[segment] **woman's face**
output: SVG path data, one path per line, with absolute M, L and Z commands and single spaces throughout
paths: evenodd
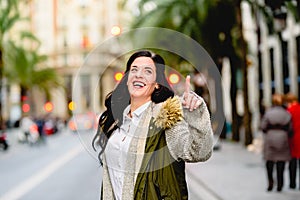
M 156 81 L 156 68 L 154 62 L 151 58 L 147 57 L 137 57 L 133 62 L 130 67 L 127 84 L 129 92 L 131 99 L 135 98 L 136 99 L 141 99 L 145 101 L 145 102 L 151 100 L 151 95 L 153 92 L 157 84 Z

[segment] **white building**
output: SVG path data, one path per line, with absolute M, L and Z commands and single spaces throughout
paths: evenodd
M 279 7 L 280 12 L 286 13 L 286 19 L 282 18 L 275 18 L 274 23 L 275 33 L 269 32 L 266 21 L 262 13 L 258 11 L 255 16 L 251 15 L 251 7 L 252 6 L 245 2 L 242 4 L 243 14 L 244 35 L 248 43 L 248 48 L 249 52 L 248 57 L 251 63 L 248 67 L 248 85 L 249 97 L 248 101 L 252 115 L 253 130 L 256 131 L 259 129 L 261 113 L 261 108 L 266 109 L 271 106 L 271 99 L 273 93 L 285 94 L 290 92 L 299 97 L 300 93 L 299 87 L 300 77 L 300 24 L 295 21 L 295 17 L 283 6 Z M 258 1 L 262 6 L 266 6 L 264 1 Z M 296 5 L 298 1 L 290 1 Z
M 68 108 L 68 103 L 72 101 L 76 104 L 73 111 L 78 113 L 90 111 L 96 112 L 100 112 L 102 103 L 99 99 L 104 99 L 106 94 L 113 89 L 115 82 L 106 76 L 113 76 L 113 68 L 106 68 L 109 66 L 102 66 L 102 60 L 109 59 L 110 52 L 106 52 L 98 58 L 93 58 L 87 62 L 85 60 L 89 54 L 93 50 L 104 41 L 123 30 L 127 28 L 128 16 L 126 9 L 122 7 L 121 2 L 117 0 L 32 0 L 28 2 L 30 21 L 30 31 L 42 41 L 41 53 L 50 56 L 46 65 L 56 68 L 57 71 L 63 78 L 65 89 L 53 89 L 51 102 L 54 104 L 53 115 L 67 118 L 71 112 Z M 46 101 L 42 94 L 37 94 L 34 99 L 37 115 L 45 113 L 43 106 Z M 106 69 L 107 73 L 102 74 Z M 101 85 L 105 83 L 105 87 Z

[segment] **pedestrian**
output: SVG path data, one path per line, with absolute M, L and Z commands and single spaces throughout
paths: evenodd
M 101 198 L 106 200 L 155 199 L 188 199 L 188 191 L 185 176 L 185 162 L 192 162 L 205 161 L 211 157 L 213 146 L 213 135 L 210 117 L 206 104 L 202 98 L 190 90 L 190 76 L 186 78 L 185 92 L 181 98 L 175 95 L 165 76 L 165 63 L 162 57 L 149 51 L 138 51 L 131 55 L 127 63 L 126 70 L 123 78 L 114 90 L 107 97 L 105 101 L 106 111 L 100 116 L 98 130 L 93 142 L 93 147 L 98 144 L 101 148 L 99 158 L 103 168 L 103 174 Z
M 39 136 L 39 140 L 40 138 L 42 142 L 45 142 L 46 137 L 45 139 L 44 127 L 45 121 L 43 116 L 40 116 L 36 118 L 35 121 L 35 122 L 37 126 Z
M 264 144 L 263 155 L 266 162 L 266 166 L 268 181 L 268 186 L 267 190 L 270 191 L 273 189 L 274 182 L 273 177 L 273 171 L 274 165 L 276 165 L 277 183 L 277 191 L 281 191 L 284 184 L 284 173 L 285 163 L 290 160 L 291 156 L 290 155 L 289 145 L 288 141 L 289 135 L 292 130 L 291 116 L 286 110 L 283 106 L 283 96 L 279 94 L 274 94 L 272 97 L 272 107 L 266 110 L 266 112 L 262 119 L 261 124 L 261 128 L 264 133 Z
M 286 96 L 287 109 L 291 115 L 292 117 L 293 130 L 293 134 L 289 140 L 291 156 L 292 157 L 290 162 L 289 163 L 289 171 L 290 183 L 289 187 L 294 190 L 296 187 L 297 167 L 299 170 L 299 190 L 300 188 L 300 105 L 298 101 L 298 99 L 294 94 L 288 93 Z
M 31 129 L 34 124 L 34 122 L 30 116 L 26 114 L 22 117 L 20 124 L 20 128 L 23 134 L 24 138 L 20 140 L 23 142 L 31 142 L 32 138 Z

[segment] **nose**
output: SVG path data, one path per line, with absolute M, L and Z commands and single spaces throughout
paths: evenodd
M 142 77 L 143 75 L 143 74 L 142 70 L 138 70 L 136 73 L 136 77 Z

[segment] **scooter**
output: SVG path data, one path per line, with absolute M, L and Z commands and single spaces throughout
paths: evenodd
M 0 130 L 0 148 L 5 151 L 6 150 L 7 150 L 9 146 L 7 141 L 7 137 L 6 133 L 2 130 Z
M 36 144 L 39 140 L 40 138 L 39 137 L 38 128 L 36 124 L 34 123 L 30 125 L 29 129 L 30 130 L 25 132 L 21 131 L 19 132 L 18 137 L 18 142 L 23 143 L 27 143 L 31 145 Z

